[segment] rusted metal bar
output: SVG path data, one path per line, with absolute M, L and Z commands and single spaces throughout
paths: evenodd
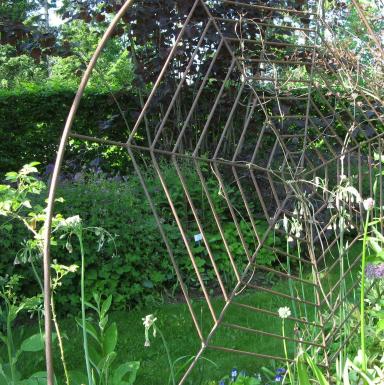
M 312 302 L 295 297 L 293 297 L 287 294 L 271 289 L 263 287 L 249 283 L 246 283 L 246 286 L 261 291 L 280 297 L 288 299 L 296 302 L 305 304 L 310 305 L 316 308 L 320 307 L 320 305 L 313 302 Z
M 272 312 L 272 311 L 260 308 L 255 307 L 251 305 L 245 304 L 234 301 L 230 304 L 233 305 L 238 306 L 257 313 L 257 312 L 275 317 L 280 319 L 280 315 L 276 312 Z M 298 318 L 291 316 L 290 316 L 286 318 L 297 323 L 300 323 L 312 326 L 314 327 L 323 328 L 323 325 L 320 324 L 315 322 L 311 322 L 307 320 L 304 318 Z
M 176 89 L 174 93 L 167 109 L 163 117 L 162 116 L 162 121 L 160 125 L 153 141 L 151 145 L 154 148 L 160 136 L 165 125 L 181 90 L 183 85 L 184 85 L 188 74 L 189 73 L 195 58 L 197 55 L 208 31 L 211 26 L 211 22 L 209 19 L 195 48 L 193 52 L 183 73 Z M 221 44 L 220 42 L 219 46 L 218 51 L 220 50 Z
M 352 2 L 357 11 L 359 16 L 366 28 L 371 38 L 375 43 L 377 48 L 381 55 L 382 59 L 384 59 L 384 51 L 382 43 L 372 29 L 370 24 L 367 19 L 361 6 L 358 0 L 352 0 Z
M 241 19 L 231 19 L 220 17 L 214 17 L 215 21 L 219 21 L 231 23 L 240 23 L 238 22 L 249 23 L 257 26 L 261 26 L 269 28 L 274 28 L 293 31 L 301 31 L 310 33 L 315 32 L 315 29 L 285 25 L 279 25 L 271 23 L 260 22 L 255 19 L 250 18 L 246 17 L 241 17 Z
M 289 13 L 306 16 L 316 16 L 317 14 L 312 12 L 302 11 L 290 8 L 283 8 L 273 7 L 255 4 L 243 3 L 238 1 L 226 0 L 220 0 L 221 2 L 225 4 L 232 5 L 235 7 L 243 7 L 247 8 L 258 9 L 272 12 Z
M 274 333 L 268 332 L 261 330 L 247 327 L 240 325 L 224 322 L 226 323 L 222 323 L 222 326 L 225 327 L 238 330 L 243 331 L 247 333 L 250 333 L 262 335 L 269 337 L 287 341 L 299 343 L 305 345 L 320 347 L 324 349 L 325 347 L 324 345 L 304 340 L 281 335 Z
M 279 360 L 277 361 L 292 363 L 294 362 L 294 360 L 289 358 L 275 356 L 271 355 L 263 354 L 252 352 L 235 349 L 229 348 L 213 345 L 209 345 L 208 344 L 207 349 L 217 350 L 225 352 L 234 353 L 242 355 L 247 355 L 259 358 L 268 359 Z
M 43 238 L 43 254 L 44 286 L 44 318 L 45 340 L 45 352 L 47 375 L 47 385 L 54 385 L 54 374 L 52 348 L 51 299 L 51 275 L 50 270 L 51 266 L 50 247 L 52 226 L 55 198 L 59 177 L 60 171 L 64 156 L 66 146 L 76 113 L 81 99 L 92 72 L 100 55 L 120 20 L 132 4 L 134 0 L 127 0 L 122 6 L 111 22 L 100 41 L 84 73 L 66 121 L 60 142 L 52 175 L 47 204 L 45 226 Z
M 251 43 L 257 45 L 267 46 L 278 47 L 287 48 L 287 47 L 291 48 L 300 49 L 304 48 L 305 49 L 312 49 L 316 48 L 316 46 L 310 45 L 300 45 L 292 43 L 286 42 L 265 41 L 255 40 L 257 39 L 241 38 L 229 37 L 224 35 L 224 37 L 227 41 L 241 43 Z
M 149 147 L 125 143 L 126 142 L 121 142 L 84 135 L 73 132 L 71 132 L 69 137 L 77 138 L 82 140 L 87 141 L 98 143 L 106 145 L 111 145 L 120 147 L 125 148 L 131 148 L 137 150 L 141 150 L 149 153 L 150 152 L 161 155 L 166 155 L 170 156 L 174 155 L 181 158 L 188 159 L 193 159 L 201 161 L 206 163 L 213 164 L 220 164 L 230 166 L 234 166 L 241 168 L 248 169 L 252 169 L 268 173 L 272 172 L 271 170 L 257 165 L 252 163 L 241 161 L 234 162 L 220 158 L 214 159 L 210 158 L 206 158 L 198 156 L 193 156 L 189 154 L 181 153 L 174 153 L 170 151 L 159 149 L 150 149 Z

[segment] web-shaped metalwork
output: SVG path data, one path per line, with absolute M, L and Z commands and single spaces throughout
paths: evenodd
M 126 142 L 81 135 L 72 131 L 72 124 L 83 92 L 96 61 L 118 22 L 133 2 L 128 0 L 115 18 L 100 44 L 85 74 L 65 128 L 53 177 L 48 213 L 51 218 L 57 180 L 68 137 L 125 148 L 139 178 L 171 260 L 201 343 L 201 349 L 179 383 L 182 384 L 205 351 L 211 349 L 284 361 L 285 357 L 267 353 L 257 342 L 260 335 L 315 350 L 321 356 L 322 364 L 327 370 L 349 339 L 339 339 L 340 331 L 356 309 L 357 305 L 341 312 L 342 305 L 360 285 L 351 273 L 359 263 L 361 254 L 348 253 L 359 240 L 363 208 L 350 197 L 344 200 L 333 187 L 353 180 L 359 194 L 379 197 L 380 216 L 383 206 L 381 162 L 373 155 L 382 153 L 382 133 L 376 132 L 382 121 L 382 104 L 358 90 L 353 90 L 354 109 L 337 92 L 345 87 L 345 74 L 353 59 L 343 57 L 319 31 L 324 25 L 320 1 L 275 1 L 271 2 L 216 0 L 194 1 L 169 50 L 162 69 L 145 102 L 134 126 L 130 128 Z M 149 162 L 155 170 L 163 189 L 157 192 L 165 195 L 177 225 L 198 286 L 208 307 L 211 329 L 202 331 L 192 303 L 190 291 L 181 272 L 162 218 L 145 181 L 145 171 Z M 305 340 L 299 332 L 284 336 L 275 332 L 237 324 L 231 321 L 231 311 L 257 313 L 272 319 L 278 317 L 277 309 L 258 307 L 243 303 L 239 294 L 253 292 L 278 297 L 296 309 L 287 322 L 292 330 L 311 328 Z M 212 297 L 193 249 L 193 237 L 174 202 L 172 188 L 167 182 L 161 166 L 164 162 L 173 167 L 183 191 L 197 232 L 217 283 L 217 295 L 223 299 L 221 306 L 212 304 Z M 217 189 L 225 202 L 244 257 L 239 260 L 226 238 L 225 226 L 207 184 L 211 176 L 217 181 Z M 205 219 L 208 215 L 212 218 L 221 237 L 213 242 L 222 242 L 233 279 L 223 279 L 212 244 L 205 228 Z M 216 333 L 230 333 L 235 330 L 256 339 L 253 351 L 215 344 Z M 295 283 L 296 291 L 279 291 L 255 278 L 258 271 Z M 343 217 L 354 236 L 344 243 L 330 210 L 331 205 L 342 208 Z M 368 47 L 383 58 L 383 51 L 357 2 L 353 2 L 370 39 Z M 202 188 L 204 205 L 193 200 L 184 177 L 190 173 L 196 175 Z M 168 106 L 158 103 L 157 95 L 173 73 L 174 84 Z M 298 254 L 296 248 L 267 242 L 271 233 L 291 238 L 292 244 L 300 244 L 303 253 Z M 277 262 L 269 266 L 258 263 L 261 252 L 274 253 Z M 254 236 L 254 246 L 250 247 L 244 238 L 244 217 Z M 49 270 L 45 269 L 46 309 L 49 309 Z M 188 98 L 190 107 L 187 111 L 178 111 L 180 98 Z M 189 45 L 190 57 L 180 57 L 178 48 Z M 287 257 L 301 268 L 286 269 Z M 45 263 L 49 267 L 49 242 L 46 242 Z M 330 347 L 336 340 L 340 347 L 330 355 Z M 336 281 L 332 278 L 334 269 L 342 272 Z M 50 369 L 50 344 L 48 339 L 47 347 L 48 365 Z M 50 335 L 49 311 L 45 328 Z M 267 229 L 258 226 L 261 219 L 268 224 Z M 358 332 L 356 328 L 350 331 L 350 338 Z M 226 71 L 218 71 L 217 62 Z M 309 289 L 312 295 L 301 295 Z M 341 317 L 336 328 L 335 317 Z M 303 276 L 302 269 L 310 273 Z

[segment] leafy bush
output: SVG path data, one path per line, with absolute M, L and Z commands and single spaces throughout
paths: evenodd
M 171 295 L 177 290 L 178 284 L 165 246 L 150 207 L 144 195 L 138 178 L 134 176 L 124 179 L 108 179 L 104 176 L 86 177 L 83 181 L 62 183 L 57 195 L 64 198 L 64 203 L 57 202 L 56 208 L 65 218 L 80 214 L 85 228 L 103 227 L 112 237 L 113 242 L 104 242 L 104 246 L 100 248 L 100 237 L 95 230 L 84 233 L 84 244 L 86 257 L 86 285 L 87 299 L 94 291 L 108 295 L 113 295 L 115 308 L 124 309 L 143 301 L 159 300 L 164 292 Z M 217 282 L 213 267 L 203 242 L 194 242 L 194 237 L 199 231 L 181 185 L 173 168 L 163 165 L 162 171 L 186 233 L 201 275 L 209 288 L 216 289 Z M 152 171 L 147 171 L 145 177 L 150 194 L 151 194 L 184 279 L 192 289 L 197 288 L 197 277 L 176 223 L 159 181 Z M 232 267 L 222 240 L 196 174 L 190 172 L 183 166 L 186 181 L 191 197 L 202 220 L 204 229 L 216 263 L 225 282 L 230 285 L 234 279 Z M 35 280 L 25 266 L 13 264 L 18 250 L 22 249 L 27 234 L 15 224 L 11 231 L 3 224 L 0 242 L 3 252 L 3 256 L 0 267 L 10 274 L 17 272 L 28 278 L 23 289 L 28 292 L 33 290 Z M 230 214 L 226 202 L 219 192 L 217 180 L 207 175 L 207 184 L 212 202 L 220 214 L 226 240 L 240 271 L 248 262 L 235 225 L 229 220 Z M 56 301 L 61 312 L 79 304 L 78 290 L 80 274 L 76 273 L 62 281 Z M 65 239 L 57 239 L 58 245 L 53 247 L 52 257 L 62 263 L 69 265 L 79 263 L 80 253 L 75 242 L 71 254 L 67 253 L 68 245 Z M 244 218 L 238 222 L 245 242 L 250 252 L 254 252 L 257 246 L 251 225 Z M 261 249 L 257 263 L 271 265 L 277 257 L 268 251 Z M 232 205 L 240 209 L 240 193 L 227 187 Z M 257 220 L 256 225 L 261 235 L 266 230 L 266 223 Z M 270 245 L 275 241 L 272 234 L 267 240 Z
M 43 87 L 32 85 L 26 86 L 22 89 L 10 90 L 0 89 L 0 157 L 1 161 L 0 172 L 4 173 L 11 170 L 18 170 L 25 164 L 32 161 L 38 161 L 45 167 L 54 161 L 61 133 L 76 90 L 59 84 L 52 83 Z M 74 130 L 82 134 L 101 137 L 105 135 L 107 127 L 109 137 L 119 141 L 126 141 L 126 128 L 122 119 L 117 119 L 118 110 L 109 92 L 103 90 L 89 89 L 83 97 L 74 125 Z M 105 160 L 104 171 L 113 172 L 124 170 L 127 165 L 127 159 L 126 152 L 112 148 L 104 152 L 101 145 L 88 145 L 72 138 L 67 149 L 67 167 L 76 171 L 81 169 L 84 164 L 88 164 L 95 159 Z M 120 93 L 116 91 L 115 96 L 127 110 L 126 118 L 131 125 L 131 114 L 140 109 L 132 92 Z

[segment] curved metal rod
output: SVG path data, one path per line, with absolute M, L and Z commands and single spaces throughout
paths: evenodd
M 100 41 L 85 71 L 68 115 L 61 139 L 52 176 L 48 199 L 43 242 L 44 242 L 43 257 L 44 279 L 44 307 L 45 329 L 45 351 L 47 375 L 47 385 L 54 385 L 54 379 L 53 360 L 52 351 L 52 335 L 51 312 L 51 285 L 50 262 L 50 244 L 55 196 L 57 188 L 58 180 L 67 142 L 73 122 L 86 86 L 99 57 L 106 44 L 109 40 L 116 26 L 128 9 L 132 4 L 134 0 L 126 0 L 124 4 L 115 16 Z

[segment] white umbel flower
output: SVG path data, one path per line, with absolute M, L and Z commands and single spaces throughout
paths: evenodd
M 278 309 L 278 313 L 280 318 L 285 319 L 291 316 L 291 311 L 289 307 L 282 307 Z

